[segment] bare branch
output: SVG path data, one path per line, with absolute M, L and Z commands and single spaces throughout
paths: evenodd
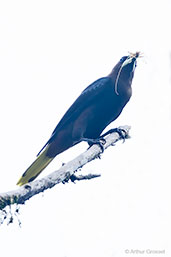
M 96 145 L 92 145 L 88 150 L 81 154 L 71 161 L 63 165 L 60 169 L 55 171 L 42 179 L 36 180 L 25 185 L 15 190 L 0 194 L 0 210 L 3 210 L 6 206 L 14 204 L 23 204 L 29 199 L 35 195 L 46 190 L 51 188 L 57 184 L 61 182 L 67 182 L 71 177 L 72 182 L 72 177 L 75 172 L 82 167 L 87 163 L 99 157 L 102 151 L 100 146 Z M 119 140 L 129 138 L 129 134 L 130 126 L 123 126 L 118 128 L 121 133 L 115 132 L 108 135 L 104 137 L 105 141 L 104 145 L 104 150 L 110 146 L 115 144 Z M 77 180 L 90 179 L 101 176 L 97 175 L 90 174 L 83 176 L 75 176 L 74 174 L 73 181 Z

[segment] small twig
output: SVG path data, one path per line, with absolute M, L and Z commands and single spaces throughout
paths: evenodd
M 81 180 L 88 180 L 102 176 L 99 174 L 94 174 L 82 175 L 78 175 L 78 176 L 74 174 L 70 177 L 71 182 L 74 182 L 74 184 L 76 180 L 80 181 Z
M 97 145 L 93 145 L 86 151 L 71 161 L 65 164 L 58 170 L 43 178 L 29 183 L 15 190 L 0 194 L 0 210 L 3 210 L 6 206 L 14 204 L 23 204 L 32 197 L 37 194 L 51 188 L 57 184 L 65 181 L 69 180 L 74 173 L 81 168 L 87 163 L 93 160 L 98 157 L 101 153 L 101 148 Z M 108 135 L 104 137 L 106 142 L 104 145 L 104 150 L 118 141 L 123 139 L 123 136 L 116 132 Z M 75 180 L 91 179 L 99 176 L 100 175 L 95 175 L 89 174 L 91 175 L 81 176 L 75 177 Z M 123 126 L 118 128 L 125 132 L 124 133 L 125 138 L 129 138 L 129 134 L 130 126 Z

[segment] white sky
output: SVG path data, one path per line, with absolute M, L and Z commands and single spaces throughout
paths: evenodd
M 126 249 L 153 250 L 165 250 L 165 254 L 150 256 L 171 256 L 170 233 L 171 229 L 170 180 L 171 106 L 170 102 L 171 94 L 171 55 L 170 18 L 171 6 L 170 1 L 135 1 L 111 1 L 105 0 L 67 1 L 6 1 L 0 0 L 0 7 L 0 115 L 1 119 L 0 136 L 1 148 L 0 152 L 1 160 L 0 187 L 1 191 L 7 191 L 16 188 L 15 184 L 21 175 L 34 159 L 38 152 L 47 140 L 59 120 L 81 91 L 93 81 L 108 74 L 119 59 L 130 51 L 140 51 L 144 53 L 144 59 L 139 60 L 133 83 L 133 95 L 129 104 L 125 107 L 124 111 L 117 121 L 110 126 L 131 125 L 131 139 L 106 151 L 100 160 L 95 161 L 84 168 L 81 173 L 101 173 L 102 177 L 91 181 L 79 182 L 75 184 L 59 185 L 41 195 L 35 197 L 20 209 L 21 214 L 22 228 L 18 227 L 17 220 L 12 226 L 0 226 L 0 249 L 4 256 L 27 256 L 91 257 L 119 257 L 132 255 L 124 253 Z M 86 149 L 87 145 L 83 143 L 57 157 L 53 163 L 43 172 L 42 176 L 51 172 Z M 143 253 L 143 257 L 150 254 Z

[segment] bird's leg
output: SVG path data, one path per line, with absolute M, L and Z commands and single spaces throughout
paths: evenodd
M 119 136 L 123 139 L 123 142 L 125 142 L 125 133 L 126 133 L 124 129 L 118 128 L 113 128 L 115 129 L 111 129 L 105 133 L 100 136 L 99 139 L 102 138 L 102 139 L 109 134 L 116 132 L 120 135 Z
M 103 154 L 104 150 L 104 146 L 103 146 L 106 142 L 107 141 L 103 138 L 101 137 L 96 139 L 82 138 L 81 141 L 83 141 L 87 142 L 90 146 L 89 148 L 94 144 L 95 144 L 99 145 L 102 151 Z
M 125 141 L 125 137 L 126 131 L 124 129 L 118 128 L 113 128 L 115 129 L 110 129 L 110 130 L 103 134 L 98 138 L 94 139 L 85 138 L 81 138 L 81 141 L 84 141 L 88 143 L 89 144 L 89 148 L 88 149 L 94 144 L 98 144 L 100 147 L 102 151 L 103 154 L 104 150 L 104 145 L 106 142 L 107 141 L 103 138 L 109 134 L 116 132 L 120 135 L 119 136 L 123 139 L 123 143 Z

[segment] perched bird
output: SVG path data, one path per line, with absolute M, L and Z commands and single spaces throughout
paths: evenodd
M 136 59 L 141 55 L 138 51 L 134 54 L 131 53 L 127 56 L 122 57 L 108 76 L 100 78 L 87 87 L 71 106 L 57 125 L 50 138 L 38 154 L 37 158 L 22 175 L 17 184 L 20 186 L 26 183 L 33 181 L 54 158 L 54 157 L 71 147 L 83 141 L 87 141 L 91 145 L 96 143 L 100 144 L 101 133 L 108 125 L 118 117 L 129 100 L 132 94 L 131 86 L 135 68 L 137 63 Z

